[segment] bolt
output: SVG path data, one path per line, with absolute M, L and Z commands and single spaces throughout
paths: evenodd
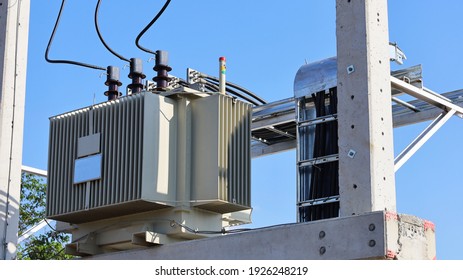
M 321 255 L 325 254 L 326 250 L 326 248 L 325 247 L 321 247 L 319 251 L 320 255 Z
M 347 68 L 347 73 L 350 74 L 354 72 L 355 71 L 355 67 L 353 65 L 349 65 Z
M 351 149 L 350 151 L 349 149 L 348 156 L 348 157 L 353 158 L 355 157 L 356 153 L 356 151 Z
M 326 235 L 327 234 L 323 231 L 320 231 L 319 236 L 320 239 L 323 239 Z
M 369 246 L 372 247 L 374 247 L 376 245 L 376 241 L 374 240 L 370 240 L 369 242 Z
M 375 224 L 370 224 L 369 226 L 369 230 L 372 231 L 376 230 L 375 229 Z

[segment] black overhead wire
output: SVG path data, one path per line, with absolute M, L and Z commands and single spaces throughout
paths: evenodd
M 289 225 L 295 225 L 298 223 L 290 223 L 274 225 L 256 228 L 244 228 L 230 229 L 228 230 L 224 228 L 223 227 L 221 231 L 209 231 L 205 230 L 193 229 L 174 220 L 170 221 L 172 227 L 177 226 L 183 228 L 189 232 L 191 233 L 198 234 L 230 234 L 246 232 L 260 230 L 274 228 Z
M 164 5 L 161 9 L 151 21 L 139 34 L 136 38 L 135 43 L 137 47 L 143 51 L 148 52 L 146 53 L 156 54 L 156 52 L 151 50 L 144 47 L 139 44 L 139 41 L 144 34 L 162 15 L 167 8 L 171 1 L 172 0 L 167 0 Z
M 219 87 L 215 84 L 214 83 L 206 82 L 205 85 L 206 89 L 211 90 L 209 91 L 215 92 L 219 91 Z
M 260 97 L 256 95 L 250 91 L 240 86 L 228 81 L 226 81 L 226 85 L 235 89 L 239 90 L 244 93 L 248 95 L 252 98 L 256 100 L 262 104 L 257 104 L 255 105 L 260 105 L 267 104 L 267 101 Z M 216 77 L 211 76 L 207 75 L 208 76 L 204 76 L 205 79 L 216 82 L 219 82 L 219 79 Z
M 227 93 L 243 99 L 251 103 L 256 106 L 262 105 L 259 103 L 258 103 L 254 100 L 249 98 L 244 95 L 241 94 L 236 91 L 229 88 L 226 88 Z M 205 81 L 206 88 L 210 90 L 215 92 L 219 91 L 219 85 L 215 82 L 209 81 Z
M 51 226 L 49 222 L 48 222 L 46 218 L 44 218 L 45 223 L 49 226 L 47 227 L 50 227 L 54 232 L 58 232 L 55 228 Z
M 155 219 L 151 222 L 169 222 L 171 227 L 178 227 L 182 228 L 191 233 L 196 234 L 212 235 L 223 234 L 233 234 L 252 231 L 267 229 L 273 228 L 290 225 L 295 225 L 298 223 L 290 223 L 274 225 L 256 228 L 243 228 L 229 229 L 223 228 L 220 230 L 204 230 L 194 229 L 179 222 L 175 220 L 163 219 Z M 103 232 L 109 230 L 115 226 L 120 227 L 120 223 L 116 223 L 99 229 L 93 232 L 98 233 Z M 88 235 L 84 235 L 79 238 L 73 240 L 74 243 L 79 241 L 89 236 Z M 129 222 L 140 221 L 140 220 L 133 220 Z
M 101 34 L 99 27 L 98 19 L 98 15 L 101 2 L 101 0 L 98 0 L 95 10 L 94 19 L 95 28 L 97 32 L 98 36 L 100 40 L 107 50 L 113 54 L 115 56 L 122 60 L 130 63 L 130 60 L 119 54 L 109 47 L 109 46 L 105 41 Z
M 58 28 L 62 13 L 63 12 L 66 0 L 62 0 L 62 2 L 56 21 L 46 49 L 45 56 L 46 61 L 50 63 L 63 64 L 68 64 L 85 67 L 98 70 L 106 70 L 106 68 L 99 66 L 94 65 L 75 61 L 67 60 L 60 60 L 50 59 L 49 56 L 49 52 L 56 33 L 57 28 Z

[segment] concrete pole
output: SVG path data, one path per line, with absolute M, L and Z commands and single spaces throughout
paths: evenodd
M 338 71 L 338 90 L 339 152 L 340 216 L 347 216 L 380 210 L 396 211 L 393 141 L 393 133 L 391 103 L 390 67 L 388 46 L 389 42 L 387 4 L 387 0 L 336 0 L 336 24 Z
M 28 38 L 30 0 L 0 0 L 0 119 L 0 245 L 0 259 L 14 259 L 16 255 L 16 248 L 18 233 L 20 190 L 22 155 L 25 96 Z

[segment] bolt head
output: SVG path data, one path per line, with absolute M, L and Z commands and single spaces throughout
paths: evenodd
M 356 153 L 356 151 L 351 149 L 351 151 L 350 149 L 347 155 L 349 155 L 347 156 L 353 159 L 355 157 Z
M 355 71 L 355 67 L 353 65 L 349 65 L 347 68 L 347 73 L 350 74 L 354 72 Z
M 324 247 L 320 247 L 319 251 L 320 255 L 322 255 L 326 253 L 326 248 Z

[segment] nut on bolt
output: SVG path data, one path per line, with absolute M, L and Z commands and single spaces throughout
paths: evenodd
M 355 156 L 357 152 L 355 150 L 351 149 L 352 150 L 349 150 L 348 154 L 347 154 L 349 158 L 352 158 L 352 160 Z
M 326 248 L 324 247 L 320 247 L 319 251 L 320 255 L 322 255 L 326 253 Z
M 354 65 L 349 65 L 347 68 L 347 73 L 350 74 L 354 72 L 355 72 L 355 68 Z

